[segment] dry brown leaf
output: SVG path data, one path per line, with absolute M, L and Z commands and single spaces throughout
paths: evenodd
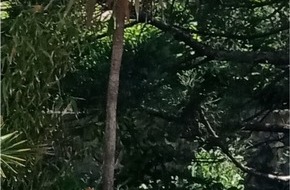
M 44 8 L 43 5 L 33 5 L 32 8 L 33 6 L 32 11 L 35 13 L 39 13 L 43 12 Z

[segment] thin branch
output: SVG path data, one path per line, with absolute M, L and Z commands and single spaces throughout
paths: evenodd
M 66 17 L 67 16 L 71 9 L 73 5 L 75 0 L 70 0 L 68 4 L 66 10 L 65 8 L 64 17 Z
M 257 2 L 253 1 L 250 3 L 245 2 L 240 4 L 235 3 L 231 4 L 224 4 L 223 7 L 227 7 L 242 8 L 257 8 L 266 6 L 273 5 L 280 2 L 281 1 L 273 0 L 271 1 Z
M 180 29 L 157 20 L 151 18 L 150 24 L 156 27 L 165 32 L 170 32 L 174 36 L 176 40 L 180 40 L 184 42 L 192 48 L 199 54 L 208 57 L 208 59 L 220 60 L 227 61 L 242 62 L 267 63 L 277 65 L 282 65 L 287 66 L 289 63 L 289 58 L 287 52 L 253 52 L 231 51 L 215 50 L 208 46 L 196 41 L 192 38 L 191 34 L 184 31 Z M 269 32 L 268 33 L 252 35 L 248 38 L 255 38 L 264 37 L 268 35 L 274 34 L 280 31 L 288 29 L 288 26 L 282 26 L 282 27 Z M 90 42 L 94 42 L 97 40 L 108 36 L 108 33 L 104 33 L 96 36 L 92 36 L 86 41 Z M 140 21 L 134 21 L 130 23 L 125 25 L 125 28 L 131 27 L 141 22 L 145 22 L 145 19 L 140 19 Z M 229 37 L 243 38 L 246 36 L 239 36 L 224 34 L 225 37 Z M 211 35 L 224 35 L 222 34 L 208 34 Z
M 210 134 L 211 135 L 212 135 L 215 140 L 217 146 L 221 148 L 222 151 L 235 165 L 243 171 L 250 174 L 254 175 L 258 177 L 262 177 L 271 180 L 281 181 L 288 182 L 290 181 L 290 175 L 286 176 L 282 176 L 271 174 L 263 173 L 256 170 L 256 169 L 245 166 L 234 158 L 228 149 L 221 143 L 221 139 L 219 137 L 213 129 L 207 119 L 206 119 L 202 110 L 199 111 L 201 121 L 204 125 Z
M 270 109 L 269 111 L 268 108 L 265 109 L 262 109 L 253 115 L 251 115 L 251 116 L 247 118 L 242 121 L 244 123 L 252 121 L 257 118 L 259 117 L 266 112 L 267 113 L 271 112 L 273 110 Z M 247 101 L 246 103 L 248 103 Z
M 44 11 L 48 10 L 49 7 L 53 4 L 54 0 L 50 0 L 48 4 L 45 6 Z
M 259 122 L 263 122 L 263 121 L 267 116 L 268 118 L 268 116 L 273 110 L 274 109 L 269 109 L 271 110 L 268 110 L 264 116 L 259 120 Z
M 142 107 L 143 111 L 144 111 L 148 114 L 152 116 L 157 117 L 163 119 L 167 121 L 180 122 L 180 120 L 181 118 L 175 115 L 169 114 L 165 112 L 163 112 L 160 110 L 159 110 L 152 108 L 147 108 L 143 106 Z
M 236 125 L 241 127 L 241 130 L 249 131 L 264 132 L 276 132 L 288 134 L 290 131 L 290 126 L 286 124 L 284 125 L 273 124 L 265 123 L 267 124 L 259 123 L 245 123 L 243 124 L 236 124 Z M 183 123 L 183 119 L 180 117 L 176 115 L 170 114 L 166 112 L 152 108 L 147 108 L 143 106 L 142 107 L 143 111 L 152 116 L 160 118 L 165 120 L 171 122 Z
M 184 70 L 189 70 L 205 64 L 209 62 L 210 61 L 212 60 L 208 57 L 205 57 L 204 59 L 197 61 L 192 59 L 195 59 L 190 57 L 188 59 L 182 60 L 183 61 L 178 63 L 174 65 L 173 64 L 172 70 L 176 73 L 177 71 Z M 191 63 L 188 63 L 189 62 Z
M 272 144 L 270 143 L 281 141 L 287 137 L 287 136 L 284 135 L 283 137 L 272 139 L 268 139 L 264 141 L 256 143 L 257 144 L 252 145 L 249 147 L 247 147 L 247 150 L 251 149 L 256 148 L 265 144 Z
M 179 60 L 173 65 L 168 67 L 169 72 L 175 74 L 179 71 L 185 70 L 189 70 L 205 64 L 212 60 L 211 59 L 207 57 L 202 57 L 204 58 L 200 59 L 201 57 L 197 55 L 189 55 L 191 56 L 186 56 L 180 60 Z
M 282 26 L 274 29 L 264 33 L 260 33 L 249 35 L 237 35 L 233 34 L 219 33 L 209 33 L 201 31 L 195 30 L 189 30 L 193 33 L 200 35 L 205 35 L 213 37 L 223 37 L 231 39 L 244 40 L 251 40 L 265 37 L 279 33 L 286 30 L 289 30 L 289 26 L 288 25 L 284 25 Z
M 246 123 L 248 124 L 244 124 L 242 130 L 255 131 L 272 132 L 279 132 L 287 134 L 290 132 L 290 126 L 286 124 L 285 125 L 273 124 L 265 123 L 267 124 L 259 123 Z
M 172 34 L 176 40 L 183 41 L 187 45 L 191 47 L 196 53 L 202 56 L 206 56 L 214 60 L 227 61 L 246 63 L 267 63 L 275 65 L 279 65 L 288 66 L 289 62 L 289 57 L 286 51 L 274 52 L 258 52 L 236 51 L 230 51 L 213 49 L 213 48 L 195 40 L 190 33 L 185 32 L 180 29 L 162 22 L 155 19 L 150 19 L 149 23 L 154 26 L 165 32 L 168 32 Z

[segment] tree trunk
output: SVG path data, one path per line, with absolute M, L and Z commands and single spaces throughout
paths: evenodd
M 116 27 L 113 34 L 113 44 L 111 62 L 111 67 L 110 71 L 108 87 L 107 96 L 106 119 L 105 139 L 104 146 L 104 151 L 103 174 L 103 190 L 114 190 L 114 170 L 115 160 L 116 138 L 116 133 L 117 121 L 116 117 L 117 107 L 117 102 L 119 86 L 119 77 L 120 69 L 122 58 L 123 51 L 124 31 L 124 24 L 125 16 L 123 6 L 127 0 L 119 0 L 115 2 L 115 7 L 114 11 L 116 20 Z

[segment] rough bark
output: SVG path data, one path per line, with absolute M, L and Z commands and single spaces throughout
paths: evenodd
M 106 119 L 105 137 L 104 148 L 103 174 L 103 190 L 114 190 L 114 171 L 115 159 L 116 139 L 117 117 L 116 119 L 117 107 L 117 103 L 119 84 L 119 77 L 120 69 L 122 58 L 123 51 L 124 31 L 124 16 L 125 18 L 123 7 L 125 0 L 116 1 L 115 9 L 116 27 L 113 34 L 113 44 L 111 60 L 111 67 L 110 71 L 108 87 L 107 96 Z

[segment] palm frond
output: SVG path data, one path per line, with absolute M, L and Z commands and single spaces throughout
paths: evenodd
M 6 178 L 6 173 L 10 171 L 14 173 L 15 174 L 17 174 L 17 171 L 15 167 L 19 166 L 21 167 L 25 167 L 24 162 L 26 161 L 25 158 L 25 153 L 31 150 L 30 148 L 23 148 L 24 144 L 25 144 L 26 140 L 19 140 L 20 135 L 22 134 L 17 131 L 15 131 L 10 133 L 3 135 L 0 136 L 1 151 L 0 152 L 0 165 L 1 163 L 0 170 L 0 176 L 4 178 Z

